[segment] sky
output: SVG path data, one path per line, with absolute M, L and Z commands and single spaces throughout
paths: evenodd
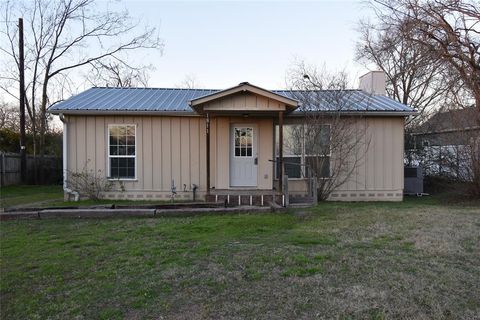
M 224 1 L 211 2 L 197 1 L 172 2 L 156 1 L 135 1 L 131 0 L 122 3 L 132 16 L 151 26 L 157 27 L 164 44 L 163 53 L 153 52 L 142 58 L 145 62 L 152 63 L 156 69 L 151 75 L 148 85 L 154 87 L 176 87 L 187 77 L 194 78 L 196 83 L 204 88 L 220 89 L 230 87 L 246 81 L 268 89 L 284 89 L 287 70 L 293 67 L 296 61 L 303 60 L 308 63 L 320 67 L 324 66 L 331 72 L 346 70 L 350 76 L 354 87 L 358 78 L 368 70 L 354 60 L 357 33 L 355 29 L 359 19 L 367 16 L 370 12 L 361 1 L 311 1 L 307 2 L 293 1 L 274 2 L 270 1 L 259 2 L 247 1 L 238 2 Z

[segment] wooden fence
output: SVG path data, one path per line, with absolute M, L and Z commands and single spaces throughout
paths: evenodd
M 36 159 L 31 155 L 27 155 L 27 184 L 60 184 L 63 178 L 62 165 L 62 158 L 54 156 L 45 156 L 43 161 L 42 168 L 44 171 L 44 181 L 40 181 L 41 176 L 40 173 L 40 160 L 38 156 Z M 20 159 L 20 155 L 12 153 L 0 153 L 0 186 L 5 186 L 21 184 Z M 35 176 L 35 159 L 37 164 L 36 178 Z

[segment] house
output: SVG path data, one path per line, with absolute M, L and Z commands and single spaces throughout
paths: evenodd
M 480 137 L 480 126 L 478 123 L 477 116 L 478 112 L 475 106 L 459 109 L 453 109 L 439 112 L 435 114 L 422 124 L 413 130 L 414 142 L 416 147 L 425 146 L 437 146 L 460 145 L 464 145 L 469 144 L 472 137 Z
M 452 109 L 443 111 L 436 113 L 418 127 L 413 129 L 411 134 L 412 138 L 413 150 L 408 150 L 411 154 L 410 158 L 423 167 L 426 175 L 433 176 L 438 175 L 457 180 L 464 181 L 472 181 L 474 174 L 474 164 L 480 161 L 480 128 L 478 120 L 478 110 L 473 106 L 459 109 Z
M 291 140 L 289 128 L 300 124 L 305 113 L 295 92 L 286 90 L 267 90 L 245 82 L 224 90 L 148 88 L 92 88 L 50 107 L 49 112 L 60 116 L 64 124 L 64 173 L 81 171 L 86 165 L 96 172 L 100 172 L 115 180 L 121 180 L 125 189 L 106 192 L 103 196 L 110 199 L 169 199 L 174 195 L 178 198 L 209 197 L 214 200 L 244 203 L 263 203 L 266 198 L 281 195 L 284 190 L 283 175 L 288 175 L 288 190 L 290 194 L 306 194 L 310 182 L 305 174 L 304 162 L 309 158 L 304 145 L 298 144 L 298 154 L 291 154 L 284 142 Z M 369 144 L 363 149 L 364 159 L 351 172 L 347 180 L 330 194 L 330 199 L 348 201 L 401 201 L 403 196 L 403 142 L 405 117 L 414 113 L 413 109 L 385 96 L 385 75 L 379 72 L 371 72 L 359 79 L 363 90 L 348 90 L 343 109 L 335 111 L 324 98 L 321 112 L 327 115 L 334 112 L 349 119 L 369 137 Z M 329 173 L 339 157 L 333 152 L 323 157 L 328 161 L 318 179 L 329 179 Z M 329 91 L 310 92 L 322 98 L 333 94 Z M 329 131 L 325 130 L 324 138 L 329 142 Z

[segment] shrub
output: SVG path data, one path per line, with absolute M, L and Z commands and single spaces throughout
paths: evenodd
M 69 188 L 79 193 L 81 198 L 87 198 L 91 200 L 99 200 L 102 193 L 107 192 L 113 189 L 118 182 L 120 188 L 122 192 L 125 191 L 124 185 L 121 181 L 108 179 L 104 173 L 100 169 L 96 171 L 88 168 L 89 158 L 86 162 L 81 172 L 77 172 L 67 171 L 67 184 Z

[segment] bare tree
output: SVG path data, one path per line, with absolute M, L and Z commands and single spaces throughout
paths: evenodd
M 126 62 L 114 60 L 115 61 L 96 61 L 91 64 L 91 68 L 85 77 L 87 82 L 88 83 L 94 86 L 119 87 L 148 87 L 149 71 L 155 70 L 152 65 L 145 65 L 139 66 L 127 65 Z
M 16 108 L 11 104 L 4 102 L 0 102 L 0 129 L 9 129 L 16 132 L 19 132 L 19 112 L 18 108 Z
M 382 21 L 402 30 L 401 36 L 408 41 L 414 43 L 430 53 L 433 58 L 439 60 L 448 67 L 454 80 L 458 80 L 467 90 L 472 101 L 476 105 L 478 121 L 480 124 L 480 6 L 478 1 L 462 0 L 374 0 L 378 15 Z M 402 25 L 406 26 L 400 29 Z
M 17 106 L 10 102 L 0 102 L 0 129 L 7 128 L 11 130 L 20 133 L 20 112 L 18 106 Z M 26 131 L 29 135 L 33 134 L 33 127 L 34 125 L 30 118 L 26 118 Z M 50 131 L 54 128 L 49 128 Z M 38 124 L 38 118 L 37 121 Z
M 390 25 L 401 31 L 400 35 L 406 41 L 420 47 L 422 51 L 428 53 L 434 61 L 439 61 L 446 70 L 445 76 L 450 83 L 445 98 L 445 103 L 454 108 L 475 105 L 476 109 L 476 123 L 480 126 L 480 5 L 478 1 L 462 0 L 374 0 L 374 7 L 377 11 L 377 15 L 382 23 Z M 470 153 L 471 160 L 469 169 L 473 177 L 473 192 L 478 195 L 480 191 L 480 179 L 479 144 L 478 137 L 474 136 L 470 140 L 469 147 L 464 149 Z M 469 135 L 471 131 L 464 130 L 463 135 Z
M 85 68 L 106 59 L 115 59 L 119 61 L 126 61 L 126 54 L 143 49 L 162 49 L 162 42 L 156 34 L 155 28 L 140 29 L 140 23 L 133 20 L 127 11 L 115 12 L 111 11 L 99 12 L 94 0 L 61 0 L 57 1 L 36 0 L 25 3 L 8 1 L 2 4 L 2 20 L 5 24 L 1 31 L 4 37 L 0 45 L 0 50 L 4 56 L 2 75 L 0 83 L 0 89 L 17 100 L 18 67 L 17 34 L 16 26 L 10 22 L 23 15 L 27 23 L 25 34 L 26 102 L 28 114 L 33 123 L 34 145 L 38 144 L 38 150 L 42 160 L 44 155 L 45 135 L 48 128 L 47 106 L 63 98 L 61 94 L 69 82 L 73 82 L 71 71 Z
M 392 24 L 384 19 L 379 19 L 378 23 L 363 21 L 359 23 L 360 40 L 357 42 L 356 59 L 367 67 L 373 65 L 386 73 L 387 85 L 386 89 L 388 96 L 404 104 L 412 106 L 418 111 L 417 115 L 408 119 L 407 124 L 416 124 L 424 119 L 426 114 L 439 107 L 451 85 L 446 74 L 448 70 L 441 61 L 422 46 L 404 37 L 405 30 L 409 26 L 404 22 L 400 21 L 396 24 Z
M 204 87 L 202 86 L 198 80 L 195 75 L 191 74 L 187 74 L 183 80 L 178 84 L 176 86 L 177 88 L 186 89 L 200 89 Z
M 302 62 L 289 73 L 289 86 L 293 93 L 293 97 L 301 102 L 301 110 L 303 114 L 300 120 L 300 125 L 295 127 L 292 140 L 293 144 L 292 148 L 302 148 L 305 158 L 306 174 L 310 171 L 317 180 L 317 193 L 319 201 L 327 199 L 333 191 L 348 181 L 359 165 L 363 164 L 370 140 L 367 134 L 367 124 L 365 119 L 359 116 L 352 117 L 347 115 L 349 110 L 357 103 L 365 103 L 364 96 L 359 94 L 357 90 L 348 90 L 348 76 L 346 72 L 331 74 L 324 69 L 319 70 Z

